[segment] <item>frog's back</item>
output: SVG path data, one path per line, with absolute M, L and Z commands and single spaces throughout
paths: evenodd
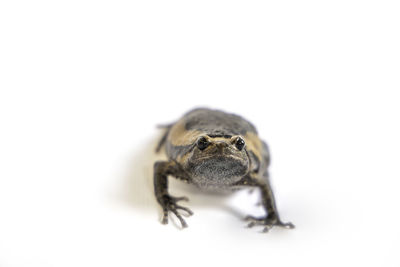
M 257 133 L 256 128 L 249 122 L 243 118 L 237 115 L 228 113 L 222 111 L 203 108 L 198 108 L 186 113 L 183 117 L 185 129 L 188 131 L 200 131 L 207 135 L 211 137 L 228 137 L 236 135 L 240 135 L 244 136 L 247 132 Z
M 249 148 L 253 150 L 258 150 L 255 154 L 260 155 L 261 150 L 261 142 L 258 137 L 256 128 L 248 121 L 237 115 L 221 111 L 204 108 L 199 108 L 188 112 L 172 126 L 168 134 L 166 148 L 168 158 L 176 159 L 188 152 L 199 137 L 200 136 L 206 135 L 213 138 L 217 137 L 230 138 L 237 135 L 243 136 L 245 138 Z
M 191 111 L 185 114 L 182 119 L 184 123 L 184 126 L 187 131 L 197 131 L 207 135 L 211 137 L 228 137 L 236 135 L 246 135 L 246 133 L 251 132 L 256 134 L 257 132 L 256 128 L 249 122 L 241 117 L 237 115 L 228 113 L 222 111 L 203 108 L 199 108 Z

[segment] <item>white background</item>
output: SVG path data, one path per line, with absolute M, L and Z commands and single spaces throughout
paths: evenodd
M 400 228 L 399 204 L 400 156 L 399 94 L 400 84 L 400 9 L 398 1 L 219 1 L 0 1 L 0 266 L 236 266 L 399 266 Z M 160 211 L 152 192 L 152 165 L 156 158 L 152 150 L 161 133 L 155 125 L 175 121 L 186 111 L 197 106 L 208 106 L 240 114 L 252 121 L 270 146 L 272 154 L 271 176 L 282 219 L 296 224 L 296 230 L 273 229 L 268 235 L 259 233 L 261 228 L 246 229 L 241 217 L 259 213 L 257 192 L 243 191 L 231 196 L 210 196 L 202 194 L 171 180 L 171 192 L 177 196 L 186 195 L 191 199 L 187 204 L 196 214 L 188 219 L 189 229 L 179 230 L 173 222 L 166 226 L 159 224 Z

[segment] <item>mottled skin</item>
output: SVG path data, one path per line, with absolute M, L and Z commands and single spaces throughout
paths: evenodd
M 276 206 L 268 175 L 268 169 L 270 158 L 267 145 L 259 139 L 255 127 L 249 122 L 239 116 L 220 111 L 201 108 L 190 111 L 175 123 L 165 127 L 166 131 L 157 148 L 158 152 L 165 144 L 168 161 L 159 161 L 154 164 L 154 185 L 156 198 L 163 210 L 163 216 L 162 223 L 167 224 L 169 212 L 174 213 L 181 222 L 182 227 L 188 227 L 180 212 L 182 209 L 189 215 L 193 214 L 191 210 L 176 203 L 181 200 L 187 200 L 187 197 L 173 198 L 168 192 L 168 176 L 172 176 L 178 179 L 194 185 L 204 190 L 221 191 L 234 190 L 247 187 L 256 187 L 260 188 L 262 199 L 262 205 L 266 212 L 266 216 L 259 218 L 248 216 L 249 226 L 260 225 L 264 226 L 265 233 L 273 226 L 280 226 L 288 228 L 295 227 L 290 223 L 283 223 L 280 219 Z

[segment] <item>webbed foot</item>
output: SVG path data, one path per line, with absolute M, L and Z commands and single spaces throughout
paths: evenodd
M 264 226 L 263 232 L 268 232 L 272 227 L 277 226 L 282 227 L 288 229 L 292 229 L 296 227 L 290 222 L 286 223 L 282 222 L 279 218 L 275 217 L 271 217 L 267 216 L 263 217 L 258 217 L 248 216 L 244 219 L 249 222 L 247 226 L 250 228 L 254 226 Z
M 184 215 L 189 216 L 193 215 L 193 212 L 188 208 L 181 206 L 176 203 L 179 201 L 188 201 L 188 197 L 175 197 L 168 195 L 164 195 L 162 198 L 162 203 L 160 203 L 163 209 L 163 213 L 162 222 L 164 224 L 168 224 L 168 212 L 170 211 L 175 214 L 175 215 L 179 220 L 181 224 L 182 228 L 186 228 L 188 226 L 187 224 L 178 210 L 182 210 L 188 213 Z

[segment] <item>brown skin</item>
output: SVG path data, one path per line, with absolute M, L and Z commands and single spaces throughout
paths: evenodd
M 194 185 L 204 190 L 223 191 L 254 187 L 260 188 L 263 206 L 266 212 L 266 216 L 259 218 L 249 216 L 245 219 L 249 221 L 248 227 L 259 225 L 264 226 L 264 233 L 274 226 L 279 226 L 287 228 L 294 228 L 293 223 L 285 223 L 281 221 L 277 210 L 274 196 L 270 184 L 268 175 L 269 157 L 269 152 L 265 143 L 260 140 L 253 125 L 239 116 L 215 110 L 203 109 L 196 109 L 186 114 L 174 124 L 166 126 L 166 131 L 157 148 L 158 152 L 164 144 L 169 161 L 157 161 L 154 166 L 154 186 L 156 198 L 163 210 L 163 216 L 162 223 L 167 225 L 169 212 L 173 212 L 180 221 L 183 228 L 188 227 L 180 212 L 183 211 L 190 215 L 194 214 L 191 210 L 176 203 L 181 200 L 187 200 L 186 196 L 178 198 L 168 195 L 168 176 L 172 176 L 178 179 Z

